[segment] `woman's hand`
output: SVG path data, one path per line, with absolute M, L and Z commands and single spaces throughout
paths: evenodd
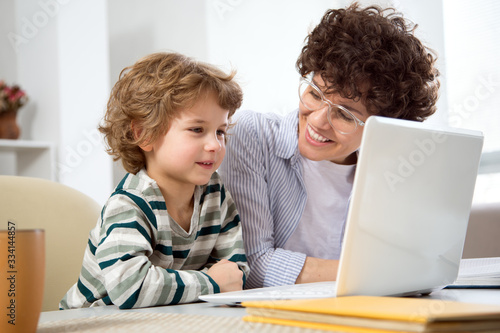
M 237 264 L 226 259 L 222 259 L 211 267 L 206 273 L 218 284 L 221 292 L 235 291 L 242 290 L 243 284 L 243 272 L 239 269 Z
M 307 257 L 301 272 L 297 278 L 296 283 L 304 283 L 326 281 L 335 281 L 337 275 L 339 260 L 334 260 L 317 258 L 313 257 Z

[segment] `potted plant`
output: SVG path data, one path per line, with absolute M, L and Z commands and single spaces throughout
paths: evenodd
M 17 139 L 21 133 L 16 119 L 18 110 L 27 102 L 28 98 L 25 92 L 17 85 L 8 86 L 3 80 L 0 80 L 0 138 L 5 139 Z

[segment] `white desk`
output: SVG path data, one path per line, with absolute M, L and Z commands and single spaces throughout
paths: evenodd
M 161 306 L 145 308 L 122 310 L 115 306 L 108 306 L 67 310 L 42 312 L 40 318 L 39 323 L 43 323 L 51 321 L 85 318 L 107 315 L 126 312 L 166 313 L 183 314 L 200 314 L 213 316 L 234 317 L 242 317 L 245 313 L 245 309 L 241 307 L 232 307 L 220 306 L 203 302 L 197 303 Z
M 221 306 L 209 303 L 202 302 L 198 303 L 152 307 L 139 309 L 121 310 L 114 306 L 57 311 L 42 312 L 39 323 L 41 324 L 56 321 L 105 316 L 106 315 L 129 313 L 151 313 L 149 314 L 159 313 L 199 315 L 204 315 L 213 316 L 215 321 L 217 317 L 231 317 L 235 319 L 239 318 L 245 315 L 245 309 L 240 307 L 231 307 Z M 433 293 L 425 298 L 458 301 L 471 303 L 500 305 L 500 289 L 445 289 Z

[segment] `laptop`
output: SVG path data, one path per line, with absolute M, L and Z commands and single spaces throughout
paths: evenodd
M 430 293 L 454 282 L 457 276 L 464 243 L 483 142 L 482 132 L 462 129 L 436 127 L 430 124 L 375 116 L 370 116 L 367 121 L 364 129 L 346 223 L 342 249 L 336 282 L 324 282 L 262 288 L 200 296 L 201 300 L 223 304 L 239 303 L 243 301 L 332 297 L 355 295 L 388 296 L 406 296 Z

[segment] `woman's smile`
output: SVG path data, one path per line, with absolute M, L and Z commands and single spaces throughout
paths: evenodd
M 333 141 L 323 136 L 317 132 L 308 124 L 307 123 L 306 131 L 307 129 L 306 136 L 306 137 L 310 143 L 315 145 L 319 144 L 321 145 L 326 144 L 330 142 L 332 142 Z

